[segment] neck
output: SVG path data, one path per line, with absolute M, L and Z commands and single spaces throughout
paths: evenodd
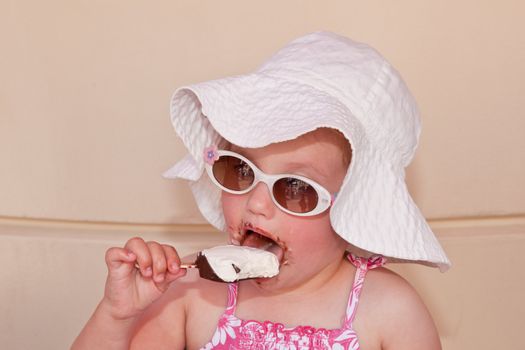
M 328 265 L 312 277 L 294 284 L 277 283 L 273 286 L 262 286 L 253 281 L 244 281 L 239 289 L 236 316 L 242 319 L 252 319 L 260 321 L 270 320 L 290 326 L 302 324 L 298 320 L 309 319 L 308 324 L 313 327 L 336 328 L 341 327 L 341 320 L 345 315 L 346 305 L 351 288 L 355 267 L 343 258 Z
M 297 298 L 297 296 L 306 297 L 310 295 L 317 295 L 320 293 L 325 293 L 325 289 L 331 289 L 334 284 L 338 285 L 338 280 L 343 279 L 348 280 L 349 272 L 353 267 L 347 260 L 345 256 L 340 259 L 334 260 L 315 274 L 298 281 L 289 284 L 285 281 L 281 281 L 278 277 L 268 281 L 261 282 L 248 280 L 243 282 L 246 286 L 243 285 L 242 289 L 247 288 L 246 292 L 250 291 L 261 297 L 265 298 L 270 297 L 274 298 L 276 297 L 285 299 L 290 298 Z

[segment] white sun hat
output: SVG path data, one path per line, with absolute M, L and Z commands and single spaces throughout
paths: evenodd
M 332 228 L 350 244 L 369 253 L 382 255 L 396 261 L 409 261 L 437 267 L 444 271 L 450 267 L 450 262 L 430 228 L 409 194 L 405 181 L 405 168 L 413 158 L 418 141 L 420 130 L 419 114 L 413 97 L 397 72 L 378 52 L 369 46 L 329 32 L 317 32 L 298 38 L 282 48 L 253 73 L 204 82 L 177 89 L 172 98 L 170 108 L 172 124 L 190 153 L 165 173 L 164 177 L 188 179 L 201 214 L 218 230 L 225 230 L 225 222 L 222 212 L 219 190 L 210 180 L 204 170 L 203 152 L 208 146 L 224 144 L 224 140 L 241 147 L 255 148 L 278 142 L 289 140 L 321 127 L 337 128 L 349 141 L 353 151 L 350 165 L 336 200 L 330 210 Z

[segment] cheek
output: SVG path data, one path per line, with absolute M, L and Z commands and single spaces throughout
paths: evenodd
M 338 255 L 346 250 L 348 243 L 334 231 L 331 225 L 329 211 L 328 211 L 309 220 L 299 220 L 296 224 L 295 228 L 293 228 L 295 237 L 302 237 L 307 238 L 295 242 L 300 245 L 301 249 L 313 251 L 314 250 L 320 254 Z
M 293 223 L 290 227 L 290 233 L 291 231 L 295 242 L 298 246 L 312 247 L 313 246 L 322 246 L 331 245 L 337 236 L 331 227 L 329 215 L 328 213 L 324 213 L 319 216 L 309 219 L 300 218 Z M 295 239 L 300 237 L 304 239 Z
M 226 192 L 222 192 L 221 199 L 222 207 L 227 226 L 238 224 L 240 221 L 242 211 L 241 208 L 243 208 L 244 204 L 243 196 L 231 194 Z
M 243 205 L 241 196 L 227 193 L 223 192 L 221 196 L 221 202 L 226 225 L 226 231 L 229 237 L 230 243 L 237 244 L 241 241 L 240 226 L 242 222 L 241 214 Z

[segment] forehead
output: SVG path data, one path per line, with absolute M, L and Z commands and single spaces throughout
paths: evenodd
M 333 174 L 334 171 L 346 173 L 347 165 L 344 161 L 345 157 L 346 147 L 350 150 L 348 142 L 341 134 L 332 130 L 318 129 L 292 140 L 270 144 L 260 148 L 243 148 L 235 145 L 231 145 L 230 149 L 235 152 L 242 154 L 253 162 L 263 170 L 272 173 L 281 173 L 288 172 L 293 173 L 297 171 L 309 173 L 311 171 L 319 173 L 323 175 Z

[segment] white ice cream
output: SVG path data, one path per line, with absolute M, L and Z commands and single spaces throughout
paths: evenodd
M 219 278 L 226 282 L 232 282 L 241 279 L 267 277 L 273 277 L 279 273 L 279 262 L 277 256 L 270 252 L 259 249 L 248 247 L 229 245 L 225 245 L 203 250 L 201 254 L 205 256 L 211 267 Z M 240 271 L 236 271 L 235 266 Z

